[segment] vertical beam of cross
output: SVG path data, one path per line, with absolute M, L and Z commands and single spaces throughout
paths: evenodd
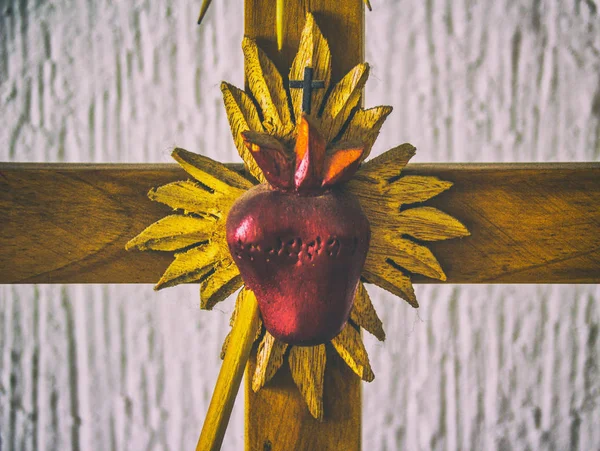
M 334 352 L 327 354 L 323 399 L 325 416 L 323 422 L 316 421 L 311 415 L 291 375 L 288 364 L 284 363 L 267 386 L 255 393 L 252 388 L 252 376 L 256 368 L 256 348 L 251 355 L 247 370 L 245 387 L 246 393 L 246 450 L 288 450 L 299 449 L 359 451 L 361 447 L 361 381 Z M 308 7 L 314 15 L 328 43 L 331 53 L 331 83 L 337 83 L 355 66 L 364 61 L 364 6 L 361 0 L 318 0 L 285 2 L 285 19 L 286 25 L 283 29 L 285 46 L 278 51 L 274 26 L 276 13 L 272 0 L 244 0 L 245 36 L 258 40 L 281 74 L 287 74 L 295 59 Z M 317 67 L 307 59 L 303 65 Z M 315 89 L 312 84 L 316 80 L 311 80 L 312 95 Z M 310 109 L 310 104 L 304 104 L 306 110 Z
M 325 89 L 325 82 L 322 80 L 317 80 L 313 81 L 313 67 L 306 66 L 304 72 L 304 76 L 303 80 L 290 80 L 289 85 L 291 89 L 303 89 L 302 110 L 303 113 L 310 114 L 311 110 L 311 103 L 312 91 L 315 89 Z

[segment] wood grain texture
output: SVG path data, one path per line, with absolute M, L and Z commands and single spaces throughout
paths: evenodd
M 364 152 L 361 158 L 362 161 L 369 156 L 371 149 L 377 138 L 380 130 L 386 119 L 392 111 L 392 107 L 388 106 L 377 106 L 366 110 L 362 109 L 357 110 L 343 134 L 341 138 L 342 143 L 344 141 L 352 142 L 359 139 L 365 144 Z
M 369 66 L 365 62 L 357 65 L 340 80 L 333 88 L 326 102 L 321 119 L 320 127 L 324 138 L 327 143 L 331 142 L 338 134 L 350 114 L 360 103 L 362 95 L 363 89 L 367 81 L 369 73 Z
M 293 346 L 290 349 L 287 360 L 292 377 L 307 406 L 312 416 L 318 421 L 324 421 L 323 397 L 324 383 L 324 375 L 326 371 L 326 348 L 325 344 L 309 347 Z M 247 409 L 248 415 L 247 420 L 249 423 L 248 427 L 257 427 L 261 425 L 256 419 L 268 417 L 272 414 L 268 411 L 254 410 L 250 402 Z M 294 427 L 295 419 L 294 415 L 284 418 L 289 427 Z M 323 440 L 328 440 L 327 435 L 330 433 L 326 427 L 322 432 L 323 438 L 317 438 L 317 443 Z M 256 444 L 247 444 L 247 449 L 256 449 Z M 293 444 L 289 443 L 284 448 L 288 448 Z M 338 443 L 338 447 L 344 444 Z M 301 430 L 301 434 L 306 433 Z
M 600 163 L 577 164 L 499 164 L 495 165 L 419 164 L 410 165 L 403 171 L 406 176 L 427 175 L 454 182 L 454 187 L 426 203 L 458 218 L 473 234 L 465 239 L 427 243 L 444 270 L 450 283 L 598 283 L 600 279 Z M 168 215 L 169 208 L 147 200 L 145 193 L 151 187 L 186 178 L 186 174 L 174 165 L 45 165 L 1 164 L 0 169 L 0 208 L 3 214 L 0 242 L 1 283 L 156 283 L 173 258 L 170 254 L 155 252 L 125 252 L 125 243 L 148 225 Z M 414 275 L 416 283 L 436 283 L 431 279 Z
M 359 450 L 361 446 L 361 419 L 360 380 L 351 373 L 337 358 L 328 356 L 324 387 L 324 422 L 320 423 L 312 418 L 285 365 L 285 372 L 279 371 L 269 385 L 256 393 L 252 389 L 252 378 L 255 356 L 251 357 L 246 380 L 246 449 L 275 451 L 292 449 L 339 450 Z M 245 36 L 255 40 L 286 79 L 299 46 L 307 12 L 311 12 L 329 46 L 332 70 L 330 81 L 334 84 L 355 65 L 364 61 L 364 7 L 359 0 L 341 1 L 333 0 L 304 0 L 286 3 L 285 19 L 282 25 L 281 50 L 278 50 L 274 29 L 276 12 L 270 0 L 245 0 Z
M 289 138 L 294 129 L 294 125 L 287 101 L 287 92 L 285 88 L 283 79 L 278 70 L 254 40 L 245 37 L 242 45 L 245 62 L 245 77 L 248 85 L 264 117 L 263 125 L 266 132 L 279 138 L 284 139 Z
M 329 45 L 332 58 L 332 69 L 331 80 L 336 83 L 353 67 L 364 60 L 364 9 L 359 0 L 353 0 L 341 2 L 330 0 L 302 0 L 295 2 L 286 2 L 285 17 L 283 25 L 283 47 L 281 53 L 277 49 L 275 34 L 276 12 L 271 0 L 254 0 L 245 2 L 245 35 L 256 40 L 258 44 L 280 71 L 283 77 L 287 77 L 288 71 L 292 64 L 297 52 L 304 24 L 305 13 L 309 11 L 313 13 L 316 21 Z
M 224 82 L 220 85 L 223 96 L 223 100 L 234 142 L 240 156 L 244 162 L 249 173 L 260 182 L 265 182 L 262 172 L 250 154 L 242 138 L 242 133 L 249 130 L 264 131 L 256 108 L 250 96 L 244 91 L 230 84 Z
M 256 362 L 256 370 L 252 377 L 252 389 L 256 392 L 261 389 L 264 385 L 272 379 L 283 363 L 288 344 L 276 339 L 266 330 L 264 335 L 258 347 Z
M 361 415 L 361 391 L 360 380 L 341 359 L 333 349 L 328 348 L 326 357 L 327 361 L 323 387 L 324 391 L 323 407 L 325 419 L 322 423 L 314 419 L 306 407 L 305 402 L 293 380 L 287 365 L 283 365 L 270 382 L 257 393 L 253 392 L 250 382 L 255 370 L 256 361 L 255 356 L 251 357 L 246 374 L 246 451 L 271 450 L 275 451 L 295 449 L 302 450 L 347 450 L 360 449 L 361 439 L 360 419 Z M 252 415 L 252 411 L 260 414 Z
M 240 300 L 240 305 L 232 331 L 229 350 L 225 355 L 199 439 L 197 444 L 196 451 L 220 451 L 231 413 L 253 344 L 262 326 L 260 315 L 256 298 L 250 290 L 243 289 L 239 294 Z
M 350 318 L 355 324 L 361 327 L 376 337 L 380 341 L 385 341 L 385 334 L 382 323 L 374 307 L 367 291 L 363 283 L 359 282 Z
M 453 215 L 466 225 L 472 235 L 466 239 L 427 243 L 452 283 L 599 283 L 600 276 L 600 165 L 596 163 L 567 165 L 555 164 L 539 164 L 476 165 L 470 166 L 448 165 L 432 172 L 442 180 L 451 180 L 454 184 L 449 192 L 431 200 L 428 204 Z M 408 166 L 406 172 L 429 173 L 436 165 Z M 462 167 L 459 173 L 453 172 Z
M 329 87 L 331 75 L 331 53 L 327 41 L 322 34 L 312 14 L 307 16 L 307 18 L 301 37 L 297 54 L 294 59 L 291 67 L 289 71 L 289 80 L 304 80 L 305 68 L 309 67 L 313 69 L 313 80 L 323 81 L 323 88 L 316 89 L 311 92 L 311 103 L 312 107 L 309 114 L 312 118 L 316 118 Z M 304 89 L 292 88 L 290 91 L 291 103 L 293 107 L 294 117 L 297 123 L 302 114 L 303 93 Z
M 172 156 L 187 173 L 195 179 L 170 183 L 150 190 L 148 197 L 172 208 L 177 214 L 168 216 L 149 226 L 126 244 L 126 249 L 153 250 L 176 250 L 174 260 L 155 286 L 156 290 L 181 283 L 200 282 L 201 308 L 210 310 L 218 303 L 224 300 L 242 286 L 242 278 L 230 254 L 225 235 L 225 224 L 229 211 L 236 200 L 253 184 L 233 170 L 209 158 L 177 148 L 172 152 Z M 193 236 L 197 236 L 199 230 L 203 234 L 195 241 L 189 242 Z M 193 219 L 193 225 L 188 224 Z
M 371 382 L 375 377 L 371 368 L 367 352 L 362 341 L 360 332 L 354 326 L 347 324 L 339 335 L 332 339 L 331 343 L 341 357 L 354 372 L 364 381 Z

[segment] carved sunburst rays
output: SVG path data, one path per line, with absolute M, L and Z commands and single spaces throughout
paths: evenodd
M 201 308 L 209 310 L 243 285 L 240 274 L 229 253 L 225 237 L 225 221 L 229 210 L 236 199 L 252 186 L 251 182 L 223 165 L 208 158 L 175 148 L 173 156 L 193 179 L 175 182 L 150 190 L 149 197 L 174 209 L 174 213 L 151 225 L 128 243 L 127 248 L 175 252 L 175 258 L 155 287 L 159 289 L 186 282 L 200 282 Z M 417 176 L 401 176 L 401 171 L 414 153 L 414 148 L 406 143 L 362 165 L 355 178 L 343 186 L 358 197 L 371 225 L 372 234 L 370 250 L 362 274 L 364 280 L 377 285 L 405 299 L 414 307 L 418 306 L 410 279 L 410 273 L 419 273 L 442 280 L 446 277 L 435 257 L 420 242 L 465 236 L 469 233 L 460 222 L 435 208 L 419 206 L 411 208 L 404 207 L 425 201 L 449 188 L 452 184 L 433 177 Z M 364 284 L 359 282 L 349 323 L 330 344 L 313 347 L 289 347 L 262 328 L 256 338 L 258 345 L 257 365 L 252 380 L 252 388 L 257 391 L 270 381 L 283 364 L 288 364 L 294 380 L 302 394 L 312 415 L 319 419 L 323 418 L 323 383 L 327 357 L 326 347 L 330 345 L 359 377 L 370 382 L 374 377 L 360 331 L 361 327 L 383 342 L 385 332 Z M 234 325 L 239 307 L 245 296 L 254 296 L 250 290 L 243 289 L 238 296 L 230 324 Z M 227 353 L 229 334 L 223 344 L 222 357 Z
M 403 144 L 365 163 L 353 179 L 342 187 L 358 197 L 370 223 L 372 233 L 370 247 L 362 274 L 364 281 L 375 284 L 407 301 L 412 306 L 417 308 L 418 304 L 410 277 L 413 272 L 444 281 L 446 277 L 436 257 L 421 243 L 468 236 L 469 232 L 458 220 L 435 208 L 419 205 L 452 187 L 452 183 L 429 176 L 402 176 L 401 171 L 416 152 L 411 144 Z M 323 383 L 326 364 L 326 345 L 311 347 L 291 347 L 275 338 L 266 329 L 259 338 L 256 369 L 252 381 L 252 390 L 257 391 L 270 381 L 286 360 L 293 378 L 303 396 L 312 415 L 318 419 L 323 419 Z M 359 282 L 348 324 L 329 344 L 361 379 L 370 382 L 374 377 L 360 331 L 361 327 L 381 341 L 385 340 L 384 329 L 363 282 Z M 223 344 L 222 358 L 227 350 L 229 335 Z M 236 322 L 237 303 L 230 326 Z
M 170 183 L 151 190 L 148 194 L 150 199 L 169 205 L 175 212 L 151 225 L 126 244 L 127 249 L 166 251 L 175 252 L 175 258 L 155 287 L 160 289 L 183 283 L 200 282 L 201 308 L 209 310 L 243 285 L 240 274 L 230 255 L 225 238 L 225 223 L 228 212 L 235 200 L 251 187 L 252 183 L 227 167 L 208 158 L 180 149 L 174 149 L 172 156 L 193 179 Z M 267 384 L 286 360 L 293 378 L 306 401 L 311 414 L 318 419 L 323 419 L 323 383 L 326 364 L 326 345 L 311 347 L 291 347 L 275 338 L 262 327 L 256 338 L 259 342 L 256 370 L 252 380 L 252 386 L 255 392 Z M 359 283 L 349 323 L 338 336 L 331 341 L 331 345 L 360 378 L 369 382 L 374 378 L 359 330 L 363 328 L 382 340 L 386 337 L 381 322 L 362 283 Z M 239 292 L 230 323 L 232 327 L 237 319 L 240 304 L 248 296 L 255 296 L 250 290 L 244 288 Z M 227 351 L 229 334 L 223 343 L 222 358 Z
M 372 235 L 369 251 L 362 273 L 364 279 L 400 297 L 417 309 L 418 304 L 410 278 L 411 273 L 421 274 L 434 279 L 445 281 L 446 276 L 435 256 L 421 242 L 436 241 L 468 236 L 469 232 L 463 224 L 449 215 L 433 207 L 410 205 L 424 202 L 450 188 L 452 183 L 429 176 L 401 176 L 401 171 L 415 153 L 415 148 L 409 144 L 403 144 L 364 164 L 353 180 L 344 187 L 358 197 L 371 225 Z
M 288 80 L 303 80 L 306 66 L 313 69 L 313 80 L 323 81 L 323 88 L 312 89 L 309 119 L 317 125 L 329 148 L 339 147 L 339 143 L 359 143 L 364 149 L 362 160 L 367 157 L 383 123 L 391 111 L 392 107 L 382 106 L 366 110 L 360 108 L 361 93 L 369 75 L 369 66 L 365 63 L 357 64 L 336 86 L 331 86 L 331 53 L 328 45 L 310 12 L 301 36 L 299 49 L 290 69 Z M 235 144 L 250 173 L 260 182 L 265 182 L 264 178 L 246 146 L 242 134 L 247 131 L 266 134 L 277 139 L 289 150 L 296 137 L 303 104 L 303 90 L 296 88 L 290 90 L 273 63 L 252 39 L 245 38 L 242 45 L 245 61 L 245 71 L 249 93 L 225 82 L 221 86 L 226 110 Z
M 259 342 L 257 356 L 256 368 L 252 378 L 252 389 L 256 392 L 268 383 L 287 360 L 292 377 L 305 400 L 312 415 L 319 420 L 323 419 L 324 414 L 323 403 L 323 384 L 327 355 L 325 344 L 309 347 L 290 346 L 274 337 L 265 329 L 257 338 Z M 370 382 L 375 378 L 369 362 L 368 355 L 363 343 L 359 327 L 363 327 L 381 340 L 385 339 L 383 328 L 363 283 L 359 283 L 350 320 L 339 335 L 330 342 L 332 347 L 356 374 L 363 380 Z M 236 321 L 242 296 L 238 296 L 235 309 L 230 322 L 232 329 Z M 231 332 L 224 341 L 221 354 L 221 359 L 225 357 L 230 339 Z
M 426 176 L 402 176 L 401 171 L 416 151 L 412 145 L 403 144 L 363 164 L 353 179 L 339 187 L 356 195 L 370 223 L 371 243 L 362 275 L 363 281 L 375 284 L 404 299 L 414 307 L 418 307 L 410 276 L 415 273 L 442 280 L 446 277 L 439 263 L 424 242 L 467 236 L 469 232 L 459 221 L 436 209 L 421 204 L 451 187 L 452 183 Z M 176 148 L 172 156 L 193 179 L 175 182 L 150 190 L 149 197 L 174 209 L 174 213 L 153 224 L 128 243 L 127 248 L 175 252 L 175 258 L 155 287 L 159 289 L 182 283 L 200 282 L 201 308 L 211 309 L 243 285 L 241 276 L 229 253 L 225 235 L 227 214 L 236 199 L 253 186 L 252 182 L 216 161 Z M 362 281 L 358 285 L 349 322 L 338 336 L 329 343 L 313 347 L 291 347 L 276 339 L 262 327 L 257 335 L 258 349 L 256 370 L 252 377 L 252 387 L 256 391 L 268 383 L 280 368 L 286 363 L 313 417 L 323 419 L 323 381 L 329 347 L 335 350 L 360 378 L 370 382 L 374 377 L 361 336 L 361 328 L 383 341 L 386 334 Z M 368 75 L 368 66 L 360 63 L 337 84 L 331 87 L 331 59 L 329 48 L 312 16 L 308 14 L 298 53 L 291 68 L 289 79 L 302 79 L 305 66 L 313 67 L 315 80 L 323 80 L 326 88 L 313 91 L 310 118 L 320 129 L 330 148 L 335 149 L 342 143 L 353 143 L 364 147 L 363 160 L 367 156 L 391 107 L 382 106 L 364 110 L 360 106 L 360 94 Z M 244 142 L 243 133 L 267 134 L 289 149 L 293 143 L 302 106 L 302 96 L 299 89 L 290 96 L 277 69 L 253 40 L 245 39 L 243 45 L 250 94 L 226 83 L 222 85 L 223 96 L 235 144 L 250 174 L 261 183 L 266 180 Z M 240 292 L 230 324 L 235 324 L 240 302 L 254 294 L 245 288 Z M 226 354 L 230 336 L 223 343 L 222 356 Z
M 172 154 L 175 160 L 192 176 L 193 180 L 174 182 L 151 190 L 148 194 L 150 199 L 167 205 L 175 210 L 175 214 L 166 217 L 151 225 L 136 237 L 127 243 L 126 249 L 137 248 L 141 250 L 175 251 L 175 258 L 155 287 L 157 290 L 183 283 L 200 282 L 201 300 L 201 308 L 210 309 L 242 286 L 242 280 L 238 270 L 230 255 L 225 237 L 225 223 L 228 211 L 238 197 L 251 187 L 252 183 L 235 172 L 208 158 L 180 149 L 175 149 Z

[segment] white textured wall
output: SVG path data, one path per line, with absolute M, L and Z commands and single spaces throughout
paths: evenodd
M 177 145 L 226 161 L 236 160 L 220 98 L 219 81 L 242 82 L 242 0 L 216 0 L 201 30 L 193 25 L 201 1 L 0 0 L 0 159 L 6 161 L 167 162 L 170 147 Z M 600 450 L 600 289 L 596 286 L 417 286 L 422 308 L 417 312 L 381 290 L 371 290 L 389 337 L 385 344 L 367 339 L 377 379 L 364 387 L 364 449 L 375 450 L 481 449 L 486 450 Z M 591 0 L 449 1 L 373 0 L 375 11 L 367 15 L 367 60 L 374 66 L 367 90 L 367 105 L 391 104 L 396 108 L 375 147 L 380 151 L 407 140 L 419 147 L 416 161 L 576 161 L 600 160 L 600 5 Z M 193 449 L 219 368 L 218 354 L 226 329 L 231 301 L 211 313 L 198 311 L 198 287 L 178 287 L 156 294 L 147 286 L 0 286 L 0 449 L 5 450 L 170 450 Z M 241 396 L 226 438 L 225 449 L 241 449 L 243 438 Z

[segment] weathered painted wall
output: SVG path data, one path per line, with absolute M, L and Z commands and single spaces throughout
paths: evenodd
M 94 0 L 0 0 L 0 159 L 15 161 L 167 162 L 170 147 L 176 145 L 232 162 L 236 157 L 221 104 L 219 81 L 242 82 L 242 0 L 216 0 L 201 30 L 193 25 L 201 1 L 171 0 L 122 2 Z M 587 450 L 600 448 L 600 287 L 591 286 L 417 286 L 422 308 L 417 312 L 381 290 L 371 290 L 389 336 L 385 344 L 367 339 L 377 380 L 364 388 L 364 448 L 376 450 L 480 449 Z M 367 91 L 367 106 L 383 103 L 396 107 L 375 148 L 381 151 L 406 140 L 420 148 L 415 161 L 577 161 L 600 160 L 600 5 L 591 0 L 446 1 L 373 0 L 375 11 L 367 15 L 367 58 L 373 68 Z M 191 449 L 195 444 L 219 367 L 218 352 L 226 331 L 231 301 L 211 313 L 198 311 L 198 287 L 178 287 L 155 294 L 149 286 L 0 286 L 0 449 L 5 450 Z M 226 438 L 225 449 L 242 449 L 243 435 L 241 396 Z

